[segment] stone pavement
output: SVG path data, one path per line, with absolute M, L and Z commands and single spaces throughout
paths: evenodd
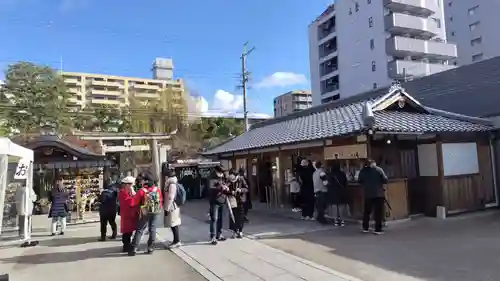
M 348 227 L 339 229 L 270 238 L 258 241 L 268 245 L 367 281 L 412 281 L 416 280 L 439 281 L 500 281 L 500 260 L 498 256 L 500 252 L 500 244 L 498 240 L 500 229 L 500 212 L 494 211 L 449 218 L 445 221 L 431 218 L 423 218 L 403 224 L 391 225 L 385 235 L 377 236 L 370 234 L 363 234 L 359 232 L 359 227 Z
M 228 281 L 234 280 L 247 281 L 318 281 L 334 281 L 359 280 L 303 259 L 265 245 L 257 241 L 248 238 L 238 239 L 230 239 L 215 246 L 208 244 L 208 224 L 192 218 L 184 214 L 182 218 L 181 234 L 184 246 L 172 251 L 194 268 L 208 280 L 213 281 L 219 280 Z M 167 241 L 171 240 L 171 234 L 169 229 L 158 229 L 158 235 Z M 312 222 L 303 222 L 307 224 Z
M 44 237 L 38 237 L 41 245 L 31 248 L 10 247 L 0 249 L 0 273 L 10 273 L 10 280 L 17 281 L 29 281 L 33 280 L 42 281 L 67 280 L 78 281 L 106 281 L 110 280 L 131 281 L 143 280 L 154 281 L 166 280 L 177 281 L 202 281 L 207 280 L 198 273 L 173 253 L 162 249 L 157 251 L 152 255 L 139 254 L 134 257 L 129 257 L 120 253 L 121 248 L 120 241 L 97 242 L 99 224 L 88 224 L 69 227 L 65 236 L 48 237 L 48 232 L 44 233 Z

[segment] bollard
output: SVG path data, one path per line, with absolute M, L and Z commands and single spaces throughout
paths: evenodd
M 9 281 L 9 274 L 2 274 L 4 275 L 0 275 L 0 281 Z

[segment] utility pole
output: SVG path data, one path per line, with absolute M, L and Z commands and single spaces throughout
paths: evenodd
M 245 131 L 248 131 L 249 129 L 248 113 L 247 106 L 247 82 L 249 81 L 249 77 L 250 73 L 246 69 L 246 57 L 256 48 L 254 47 L 253 47 L 248 50 L 247 49 L 248 42 L 246 42 L 243 47 L 243 51 L 241 57 L 242 70 L 241 75 L 241 83 L 240 87 L 242 88 L 243 94 L 243 105 L 244 115 Z

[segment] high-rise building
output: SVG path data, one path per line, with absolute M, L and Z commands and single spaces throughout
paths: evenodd
M 500 10 L 500 1 L 490 0 L 470 0 L 464 1 L 454 0 L 445 0 L 444 6 L 447 37 L 449 41 L 457 44 L 458 56 L 452 63 L 456 65 L 465 65 L 500 55 L 500 37 L 498 37 L 494 29 L 500 27 L 500 17 L 497 15 Z
M 309 45 L 311 84 L 314 105 L 325 103 L 341 99 L 376 88 L 386 86 L 397 79 L 407 79 L 429 75 L 454 68 L 447 61 L 457 57 L 457 50 L 454 44 L 447 43 L 444 19 L 443 0 L 340 0 L 329 6 L 309 27 Z
M 300 90 L 292 91 L 283 94 L 279 96 L 274 99 L 274 117 L 279 117 L 283 116 L 302 110 L 312 107 L 312 97 L 310 91 Z
M 130 104 L 131 98 L 134 98 L 140 102 L 147 102 L 155 99 L 159 99 L 164 89 L 173 89 L 168 93 L 173 93 L 173 101 L 184 99 L 184 85 L 181 79 L 173 79 L 173 65 L 171 59 L 156 59 L 153 65 L 153 79 L 116 76 L 112 75 L 96 74 L 73 72 L 63 72 L 62 74 L 71 96 L 69 100 L 69 106 L 79 108 L 89 105 L 106 105 L 125 106 Z

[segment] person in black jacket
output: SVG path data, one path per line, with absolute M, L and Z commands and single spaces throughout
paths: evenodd
M 331 166 L 329 177 L 328 194 L 329 192 L 330 203 L 336 207 L 336 218 L 334 222 L 335 226 L 344 226 L 344 218 L 348 215 L 349 205 L 349 197 L 347 185 L 347 178 L 346 174 L 342 171 L 338 162 L 334 162 Z
M 384 214 L 385 194 L 384 184 L 388 183 L 388 179 L 384 171 L 376 165 L 376 162 L 372 160 L 368 160 L 368 161 L 364 168 L 359 172 L 358 180 L 363 190 L 364 200 L 363 225 L 362 229 L 365 233 L 369 231 L 369 222 L 372 209 L 374 214 L 375 224 L 374 234 L 383 234 L 383 228 L 382 230 Z
M 110 239 L 115 239 L 117 236 L 117 229 L 116 218 L 118 207 L 117 199 L 118 193 L 118 186 L 116 183 L 112 183 L 105 188 L 102 192 L 100 196 L 99 217 L 100 215 L 100 232 L 101 236 L 99 241 L 106 241 L 107 224 L 111 225 L 112 233 Z
M 304 159 L 300 162 L 300 167 L 298 173 L 301 186 L 300 189 L 301 198 L 303 206 L 302 207 L 302 219 L 309 220 L 314 220 L 315 196 L 314 191 L 313 178 L 313 174 L 315 170 L 313 166 L 311 161 Z
M 248 190 L 246 196 L 246 202 L 245 202 L 243 207 L 244 211 L 244 222 L 248 223 L 249 222 L 248 215 L 248 211 L 252 208 L 251 193 L 250 187 L 248 186 L 248 182 L 249 183 L 245 174 L 246 174 L 245 170 L 244 168 L 240 168 L 238 172 L 239 176 L 239 180 L 243 182 L 241 183 L 246 186 L 247 190 Z
M 212 245 L 216 245 L 220 241 L 224 241 L 227 239 L 222 235 L 223 219 L 223 211 L 226 204 L 227 196 L 230 192 L 229 188 L 227 186 L 223 168 L 220 166 L 216 166 L 211 174 L 208 194 L 210 207 L 210 241 Z

